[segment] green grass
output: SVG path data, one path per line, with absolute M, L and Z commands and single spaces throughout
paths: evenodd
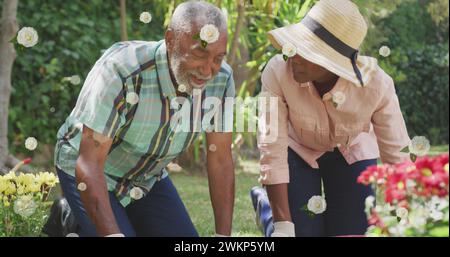
M 175 173 L 170 175 L 179 193 L 200 236 L 205 237 L 214 236 L 215 232 L 214 225 L 214 218 L 209 193 L 207 177 L 198 175 L 189 175 L 186 173 Z M 258 185 L 257 180 L 259 176 L 257 167 L 258 165 L 256 161 L 248 161 L 243 163 L 243 168 L 236 169 L 236 185 L 235 202 L 233 222 L 233 231 L 232 236 L 243 237 L 259 237 L 263 235 L 257 228 L 255 222 L 255 213 L 253 209 L 249 193 L 252 187 Z
M 438 146 L 432 146 L 429 152 L 429 155 L 432 156 L 438 155 L 446 152 L 449 152 L 449 145 L 440 145 Z

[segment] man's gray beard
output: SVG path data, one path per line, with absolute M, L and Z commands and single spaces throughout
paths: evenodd
M 178 49 L 175 49 L 173 53 L 172 57 L 170 61 L 170 67 L 172 71 L 176 81 L 179 86 L 183 84 L 186 88 L 185 92 L 189 94 L 190 95 L 192 95 L 192 87 L 189 82 L 189 74 L 186 72 L 181 71 L 181 61 L 182 57 L 179 53 Z

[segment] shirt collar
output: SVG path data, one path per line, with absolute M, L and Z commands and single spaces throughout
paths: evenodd
M 169 97 L 170 99 L 174 97 L 176 97 L 176 93 L 174 85 L 171 78 L 169 70 L 170 68 L 168 63 L 167 54 L 167 50 L 165 42 L 164 41 L 158 49 L 156 55 L 156 64 L 158 80 L 164 97 Z

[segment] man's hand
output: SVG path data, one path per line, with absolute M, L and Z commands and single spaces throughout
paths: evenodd
M 85 126 L 84 125 L 80 147 L 80 151 L 76 167 L 76 176 L 77 186 L 81 183 L 85 184 L 85 190 L 80 191 L 81 200 L 88 215 L 95 226 L 99 236 L 114 235 L 121 234 L 114 216 L 111 206 L 104 173 L 104 165 L 113 140 L 102 135 Z
M 213 210 L 214 210 L 216 234 L 224 235 L 228 236 L 231 235 L 234 201 L 235 183 L 234 166 L 231 153 L 232 135 L 231 133 L 207 133 L 206 135 L 208 151 L 207 158 L 209 188 Z

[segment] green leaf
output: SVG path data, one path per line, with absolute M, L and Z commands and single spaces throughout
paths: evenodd
M 201 43 L 202 47 L 205 48 L 207 47 L 208 43 L 206 41 L 202 40 Z
M 403 148 L 400 152 L 405 153 L 409 153 L 409 147 L 407 146 Z
M 288 60 L 288 56 L 287 55 L 283 55 L 283 58 L 286 62 Z
M 193 39 L 196 40 L 200 40 L 200 34 L 197 34 L 193 36 Z
M 416 161 L 417 157 L 416 155 L 411 153 L 410 156 L 411 161 L 414 162 Z

